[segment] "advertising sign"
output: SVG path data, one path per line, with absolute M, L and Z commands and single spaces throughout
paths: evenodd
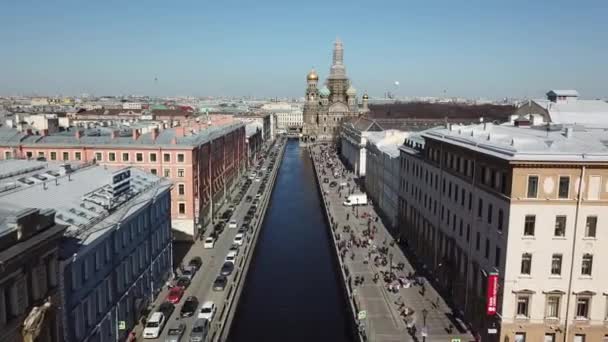
M 497 310 L 497 303 L 498 281 L 498 273 L 490 273 L 487 278 L 487 294 L 486 298 L 487 302 L 486 307 L 486 312 L 488 316 L 492 316 L 496 314 Z

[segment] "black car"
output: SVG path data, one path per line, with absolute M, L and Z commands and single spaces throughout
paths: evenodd
M 222 214 L 221 218 L 222 220 L 227 221 L 231 218 L 232 214 L 232 210 L 227 210 Z
M 169 302 L 162 302 L 164 303 L 160 304 L 158 311 L 162 312 L 165 317 L 170 317 L 173 312 L 175 309 L 175 305 Z
M 337 186 L 338 184 L 337 182 L 333 181 L 329 184 L 330 185 L 328 186 L 332 188 Z
M 199 303 L 197 297 L 193 296 L 189 296 L 185 301 L 181 308 L 180 315 L 182 317 L 189 317 L 193 315 L 197 311 Z
M 216 236 L 218 236 L 223 232 L 225 224 L 224 222 L 220 222 L 214 226 L 214 231 L 216 234 Z
M 179 277 L 175 283 L 175 286 L 181 287 L 185 289 L 188 288 L 191 282 L 189 278 L 187 277 Z
M 197 271 L 202 267 L 203 263 L 201 258 L 197 256 L 196 256 L 192 258 L 189 263 L 188 266 L 192 266 L 195 267 Z
M 243 233 L 244 235 L 247 231 L 249 229 L 245 226 L 242 226 L 238 229 L 238 233 Z
M 216 291 L 224 291 L 225 288 L 227 284 L 227 277 L 222 275 L 219 275 L 215 280 L 213 284 L 213 290 Z
M 234 263 L 232 262 L 225 262 L 222 267 L 220 273 L 223 276 L 228 276 L 233 272 L 234 268 Z
M 323 180 L 323 183 L 329 183 L 329 180 L 326 176 Z
M 251 202 L 253 198 L 251 197 L 253 196 L 248 195 L 247 197 L 246 195 L 245 201 L 247 202 Z

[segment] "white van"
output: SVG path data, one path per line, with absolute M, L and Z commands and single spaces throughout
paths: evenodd
M 367 200 L 367 196 L 364 192 L 359 194 L 353 194 L 347 197 L 346 201 L 342 204 L 345 206 L 366 205 L 368 201 Z

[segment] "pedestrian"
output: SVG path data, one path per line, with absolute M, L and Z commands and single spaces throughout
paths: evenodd
M 350 216 L 348 212 L 346 215 L 346 220 L 348 221 L 349 220 L 349 216 Z

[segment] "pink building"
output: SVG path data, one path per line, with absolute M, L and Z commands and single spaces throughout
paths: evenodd
M 45 131 L 35 135 L 32 131 L 19 132 L 8 128 L 0 128 L 0 159 L 21 158 L 44 158 L 48 160 L 81 161 L 95 161 L 101 165 L 124 166 L 133 166 L 170 179 L 175 183 L 171 194 L 172 202 L 172 224 L 175 239 L 188 240 L 196 237 L 200 229 L 208 225 L 212 216 L 224 199 L 226 193 L 230 189 L 246 166 L 245 126 L 242 122 L 230 121 L 226 123 L 209 127 L 204 124 L 192 123 L 188 126 L 169 128 L 163 130 L 155 129 L 148 133 L 141 135 L 138 129 L 113 127 L 100 127 L 88 129 L 73 128 L 69 131 L 49 135 Z

